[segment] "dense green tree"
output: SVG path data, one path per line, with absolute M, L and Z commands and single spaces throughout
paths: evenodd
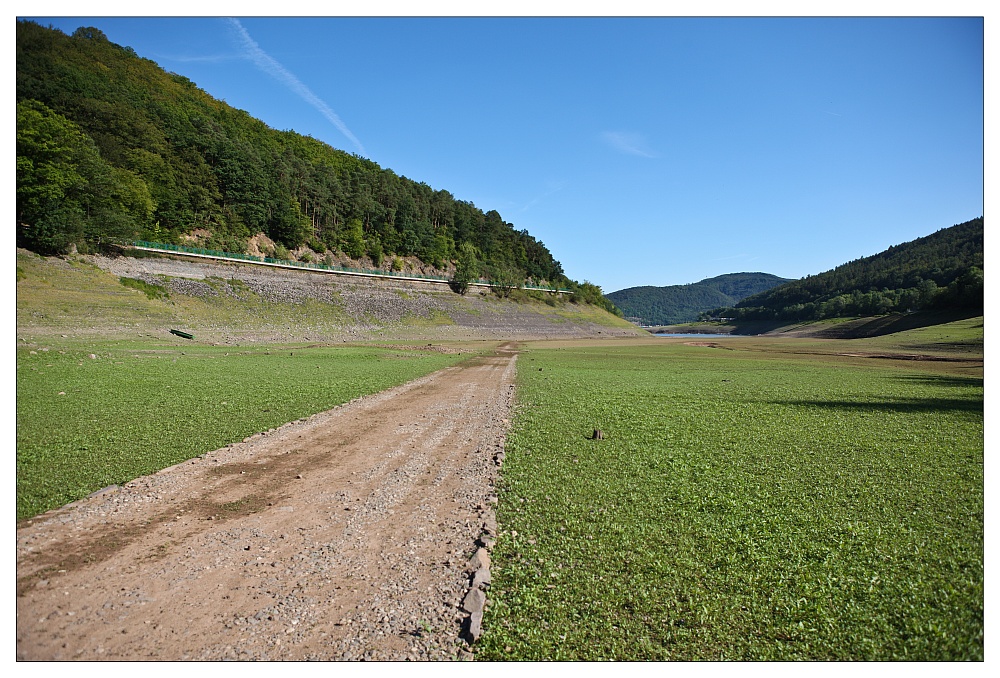
M 17 104 L 17 180 L 16 198 L 18 244 L 44 254 L 58 253 L 73 245 L 80 247 L 106 240 L 134 239 L 148 223 L 153 210 L 153 203 L 145 183 L 124 168 L 115 168 L 103 161 L 93 141 L 75 124 L 37 101 L 23 100 Z
M 623 314 L 608 297 L 603 294 L 601 287 L 588 281 L 579 284 L 571 283 L 570 288 L 572 292 L 570 299 L 572 303 L 589 303 L 603 308 L 609 312 L 622 317 Z
M 312 230 L 309 218 L 302 214 L 298 203 L 287 196 L 284 202 L 271 203 L 270 208 L 270 217 L 268 221 L 268 234 L 271 239 L 282 244 L 288 248 L 295 248 L 305 243 L 312 234 Z
M 506 263 L 494 263 L 488 267 L 488 279 L 494 293 L 498 296 L 504 298 L 509 297 L 514 290 L 524 284 L 525 280 L 524 272 Z
M 343 252 L 353 259 L 359 259 L 365 254 L 365 244 L 363 232 L 363 225 L 361 220 L 356 218 L 349 223 L 344 231 L 342 240 L 340 244 Z
M 381 266 L 384 254 L 380 236 L 377 232 L 373 232 L 365 239 L 366 247 L 366 252 L 373 264 L 377 267 Z
M 475 247 L 468 242 L 464 242 L 458 248 L 455 272 L 451 281 L 451 287 L 456 293 L 464 295 L 467 292 L 469 285 L 477 279 L 479 275 L 479 258 L 476 252 Z

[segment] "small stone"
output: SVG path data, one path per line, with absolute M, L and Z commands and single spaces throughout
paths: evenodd
M 488 586 L 491 582 L 490 570 L 487 568 L 483 568 L 476 571 L 471 584 L 472 588 L 480 588 L 483 586 Z
M 491 561 L 488 551 L 485 548 L 479 547 L 467 565 L 466 571 L 470 572 L 474 572 L 481 569 L 490 567 Z
M 472 588 L 466 595 L 462 602 L 461 606 L 464 611 L 474 614 L 478 611 L 481 616 L 485 603 L 485 594 L 479 588 Z
M 467 641 L 470 645 L 478 640 L 482 633 L 482 623 L 483 613 L 481 609 L 475 613 L 471 614 L 465 625 L 466 626 L 464 634 Z

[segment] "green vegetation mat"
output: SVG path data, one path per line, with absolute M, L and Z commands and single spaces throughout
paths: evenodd
M 426 351 L 371 347 L 272 347 L 247 350 L 191 344 L 180 347 L 152 342 L 68 342 L 43 348 L 17 347 L 17 433 L 16 490 L 17 518 L 26 518 L 80 498 L 110 484 L 120 484 L 285 423 L 326 410 L 360 396 L 380 391 L 458 362 L 466 356 Z
M 953 363 L 854 358 L 794 349 L 797 344 L 726 338 L 715 349 L 667 339 L 656 345 L 534 345 L 519 358 L 518 412 L 508 442 L 497 514 L 501 531 L 493 556 L 491 597 L 477 658 L 497 660 L 983 660 L 984 630 L 984 428 L 982 367 Z M 825 350 L 872 350 L 862 343 L 815 343 Z M 605 440 L 589 440 L 595 427 L 604 431 Z M 935 340 L 924 332 L 917 343 Z

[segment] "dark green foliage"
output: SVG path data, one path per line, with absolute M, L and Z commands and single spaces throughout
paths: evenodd
M 498 296 L 505 298 L 509 297 L 513 291 L 525 283 L 525 278 L 523 272 L 507 264 L 500 264 L 489 267 L 489 273 L 488 278 L 494 293 Z
M 474 247 L 470 243 L 466 242 L 460 245 L 458 249 L 458 258 L 454 275 L 451 282 L 451 289 L 457 293 L 464 295 L 467 291 L 470 283 L 476 280 L 479 274 L 479 266 L 478 257 Z
M 821 274 L 804 278 L 747 298 L 730 308 L 717 308 L 706 314 L 742 320 L 814 320 L 822 318 L 879 315 L 894 312 L 903 313 L 920 310 L 983 309 L 984 226 L 983 216 L 970 221 L 940 230 L 931 235 L 892 247 L 882 253 L 853 261 Z
M 358 259 L 365 254 L 365 245 L 362 227 L 362 223 L 358 218 L 351 221 L 344 233 L 341 243 L 341 249 L 350 257 L 354 259 Z
M 611 313 L 619 317 L 623 317 L 623 313 L 613 302 L 609 297 L 604 295 L 600 287 L 585 280 L 582 284 L 570 283 L 571 294 L 570 301 L 574 303 L 587 303 L 598 306 Z
M 261 231 L 288 250 L 307 243 L 316 251 L 341 250 L 354 259 L 367 255 L 379 266 L 384 257 L 416 257 L 441 269 L 451 266 L 464 242 L 478 250 L 482 265 L 515 272 L 528 281 L 565 287 L 567 282 L 561 266 L 542 243 L 506 221 L 495 211 L 486 212 L 446 192 L 398 175 L 366 159 L 293 132 L 280 132 L 208 95 L 183 76 L 165 72 L 157 64 L 111 42 L 96 28 L 80 28 L 71 36 L 29 21 L 17 21 L 16 94 L 18 103 L 40 113 L 18 125 L 18 243 L 35 251 L 56 252 L 90 237 L 120 239 L 139 238 L 177 244 L 181 235 L 200 229 L 209 230 L 214 248 L 245 253 L 248 238 Z M 22 138 L 37 132 L 40 116 L 63 152 L 45 165 L 32 153 L 22 153 Z
M 746 297 L 772 288 L 789 280 L 765 273 L 734 273 L 707 279 L 691 284 L 660 287 L 649 286 L 635 287 L 613 292 L 607 295 L 626 317 L 645 325 L 663 325 L 694 321 L 703 311 L 734 304 Z
M 149 221 L 153 204 L 145 184 L 127 169 L 113 167 L 104 161 L 93 141 L 76 124 L 37 101 L 26 99 L 17 104 L 17 244 L 42 254 L 62 253 L 70 246 L 99 242 L 103 239 L 134 238 Z
M 382 246 L 381 240 L 377 234 L 374 233 L 366 240 L 367 254 L 375 267 L 380 267 L 383 259 L 384 253 Z

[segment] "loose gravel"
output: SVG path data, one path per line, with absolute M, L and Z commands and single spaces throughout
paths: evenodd
M 390 390 L 287 425 L 88 498 L 20 524 L 17 530 L 17 658 L 23 660 L 447 660 L 472 658 L 474 629 L 483 612 L 469 609 L 470 590 L 489 591 L 488 555 L 480 549 L 495 539 L 494 490 L 512 403 L 516 354 L 509 344 L 490 357 L 478 357 Z

